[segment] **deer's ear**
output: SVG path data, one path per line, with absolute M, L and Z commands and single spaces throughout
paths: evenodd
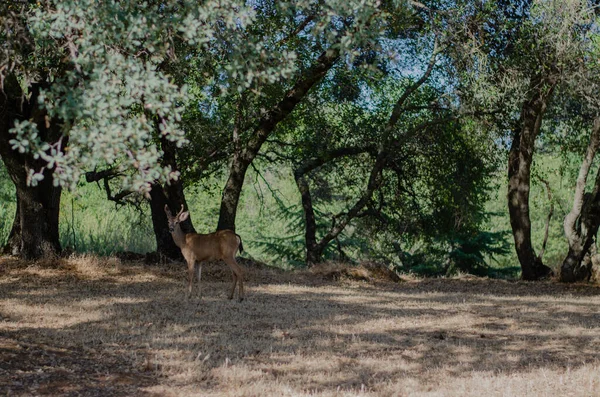
M 187 211 L 183 212 L 182 212 L 179 217 L 179 222 L 182 222 L 186 220 L 189 216 L 189 212 Z
M 172 215 L 169 209 L 168 205 L 165 204 L 164 208 L 165 212 L 166 213 L 168 217 L 172 217 Z

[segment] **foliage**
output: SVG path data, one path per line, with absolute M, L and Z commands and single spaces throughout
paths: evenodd
M 47 114 L 46 123 L 61 126 L 61 140 L 46 143 L 32 120 L 8 121 L 14 150 L 42 158 L 54 173 L 54 182 L 74 191 L 62 199 L 61 224 L 62 244 L 73 249 L 108 254 L 117 250 L 150 251 L 154 243 L 141 194 L 139 212 L 127 207 L 114 211 L 94 186 L 80 186 L 80 177 L 85 171 L 111 169 L 118 177 L 110 183 L 130 191 L 148 192 L 150 184 L 180 177 L 186 187 L 198 231 L 213 231 L 221 192 L 229 160 L 249 155 L 245 145 L 256 140 L 255 131 L 271 121 L 269 111 L 285 106 L 292 89 L 327 52 L 338 54 L 322 79 L 310 87 L 268 137 L 252 165 L 241 201 L 237 228 L 254 257 L 295 266 L 303 261 L 305 219 L 292 174 L 304 166 L 316 214 L 316 239 L 320 239 L 363 198 L 364 206 L 323 252 L 324 259 L 380 259 L 406 272 L 437 274 L 470 272 L 482 275 L 514 267 L 517 258 L 507 250 L 506 233 L 510 228 L 503 185 L 507 143 L 534 82 L 541 75 L 555 73 L 560 79 L 545 117 L 533 164 L 531 200 L 533 240 L 538 252 L 550 203 L 555 205 L 544 261 L 556 267 L 566 250 L 561 224 L 571 202 L 571 190 L 589 134 L 590 122 L 598 113 L 598 39 L 595 9 L 582 0 L 554 1 L 536 0 L 481 2 L 342 0 L 261 1 L 223 0 L 194 1 L 188 0 L 146 1 L 43 0 L 0 5 L 0 80 L 16 77 L 25 97 L 41 86 L 38 106 Z M 0 166 L 0 243 L 6 239 L 14 212 L 14 191 L 4 168 Z M 168 141 L 176 146 L 176 162 L 166 164 L 161 148 Z M 39 182 L 43 169 L 30 170 L 29 182 Z M 548 181 L 553 196 L 549 203 L 542 179 Z M 375 181 L 373 192 L 366 190 L 370 180 Z
M 590 35 L 593 31 L 594 13 L 585 0 L 570 0 L 562 2 L 539 0 L 487 2 L 475 5 L 467 2 L 457 9 L 463 11 L 461 18 L 454 14 L 448 19 L 452 40 L 456 45 L 451 53 L 454 58 L 456 68 L 461 74 L 461 93 L 466 106 L 481 105 L 490 110 L 504 108 L 503 116 L 513 117 L 527 96 L 528 82 L 535 75 L 544 73 L 553 68 L 559 68 L 563 82 L 573 83 L 585 79 L 586 59 L 591 47 Z
M 26 91 L 31 84 L 44 83 L 39 105 L 48 111 L 51 122 L 62 124 L 62 138 L 54 145 L 40 140 L 36 125 L 27 121 L 16 123 L 12 131 L 15 135 L 11 142 L 14 149 L 22 153 L 28 151 L 45 160 L 48 168 L 53 169 L 56 183 L 73 188 L 84 170 L 110 167 L 123 176 L 123 184 L 133 190 L 147 191 L 151 181 L 175 178 L 177 174 L 167 167 L 160 167 L 160 150 L 155 144 L 154 137 L 157 132 L 181 146 L 187 142 L 180 124 L 188 94 L 185 85 L 177 86 L 161 68 L 161 64 L 175 55 L 176 42 L 183 42 L 201 52 L 224 35 L 242 40 L 244 30 L 255 18 L 254 9 L 237 1 L 208 1 L 201 4 L 190 1 L 155 2 L 72 0 L 68 1 L 46 1 L 26 6 L 18 13 L 3 6 L 2 19 L 13 21 L 22 29 L 17 37 L 5 32 L 6 43 L 0 65 L 3 76 L 16 73 Z M 238 52 L 229 64 L 230 72 L 235 76 L 240 75 L 239 84 L 273 79 L 290 72 L 279 63 L 256 74 L 250 55 Z M 40 170 L 30 173 L 30 183 L 34 184 L 43 177 Z
M 509 232 L 499 233 L 479 232 L 472 235 L 466 236 L 460 236 L 449 242 L 452 249 L 448 254 L 449 265 L 446 270 L 446 275 L 451 275 L 460 272 L 468 273 L 483 276 L 490 274 L 490 267 L 485 258 L 493 259 L 498 256 L 505 255 L 509 252 L 509 245 L 506 239 Z
M 142 207 L 143 213 L 130 206 L 119 206 L 105 199 L 103 190 L 88 184 L 78 186 L 77 191 L 64 193 L 61 203 L 60 235 L 61 239 L 61 245 L 70 251 L 85 253 L 94 253 L 99 255 L 108 256 L 120 252 L 134 252 L 143 254 L 154 251 L 156 246 L 150 221 L 146 207 Z

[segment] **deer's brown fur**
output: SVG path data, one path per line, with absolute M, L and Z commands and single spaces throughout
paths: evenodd
M 184 233 L 181 228 L 180 223 L 186 220 L 189 216 L 189 212 L 181 210 L 176 216 L 172 215 L 167 205 L 165 205 L 165 210 L 169 223 L 169 229 L 176 245 L 180 248 L 188 266 L 188 299 L 191 295 L 195 270 L 197 270 L 198 286 L 201 295 L 201 288 L 200 284 L 201 280 L 202 262 L 207 261 L 211 261 L 222 260 L 228 265 L 232 272 L 233 283 L 229 299 L 233 299 L 237 282 L 239 284 L 239 292 L 238 297 L 241 302 L 244 298 L 244 288 L 243 284 L 244 272 L 235 259 L 237 252 L 243 250 L 241 237 L 231 230 L 222 230 L 208 234 Z

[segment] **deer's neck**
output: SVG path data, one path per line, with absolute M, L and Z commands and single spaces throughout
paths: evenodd
M 174 241 L 176 245 L 180 248 L 183 248 L 185 245 L 185 237 L 186 233 L 183 232 L 179 224 L 175 228 L 175 230 L 171 233 Z

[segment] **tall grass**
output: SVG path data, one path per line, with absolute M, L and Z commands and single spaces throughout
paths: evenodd
M 563 156 L 545 154 L 536 156 L 532 171 L 530 199 L 530 204 L 532 231 L 532 241 L 536 254 L 540 252 L 544 238 L 545 226 L 552 202 L 554 207 L 549 229 L 549 236 L 543 259 L 545 264 L 555 269 L 559 268 L 568 250 L 568 246 L 563 229 L 563 222 L 566 215 L 570 210 L 572 203 L 575 184 L 579 165 L 581 160 L 575 156 Z M 511 230 L 507 204 L 507 174 L 505 170 L 498 172 L 498 188 L 487 205 L 487 211 L 492 214 L 484 228 L 491 232 Z M 500 267 L 511 267 L 519 264 L 515 250 L 511 249 L 509 254 L 494 258 L 495 266 Z M 542 180 L 547 181 L 550 187 L 551 201 L 548 197 L 548 192 L 545 184 Z M 513 245 L 512 235 L 510 235 L 510 244 Z
M 15 206 L 13 202 L 1 200 L 0 203 L 0 244 L 4 245 L 4 243 L 7 239 L 11 229 L 12 223 L 15 213 Z
M 238 209 L 236 230 L 242 237 L 247 255 L 276 266 L 287 267 L 297 264 L 297 259 L 303 257 L 303 234 L 301 218 L 300 197 L 290 172 L 284 168 L 271 168 L 260 172 L 250 171 L 246 180 Z M 156 246 L 148 205 L 140 212 L 130 207 L 116 207 L 114 203 L 106 200 L 104 191 L 94 184 L 83 184 L 75 193 L 64 192 L 61 201 L 60 230 L 62 246 L 76 251 L 108 255 L 121 251 L 144 253 L 154 251 Z M 562 222 L 571 205 L 573 188 L 580 159 L 545 155 L 538 155 L 534 167 L 531 195 L 532 239 L 537 253 L 541 248 L 546 218 L 550 204 L 545 186 L 540 180 L 547 180 L 551 187 L 554 210 L 544 262 L 555 268 L 559 266 L 567 250 L 567 246 L 562 229 Z M 187 187 L 186 194 L 194 225 L 199 234 L 215 231 L 218 218 L 222 187 L 226 181 L 223 175 L 198 186 Z M 499 170 L 497 188 L 486 208 L 491 215 L 483 229 L 492 232 L 511 231 L 506 202 L 506 172 Z M 13 221 L 15 209 L 14 187 L 0 163 L 0 244 L 4 245 Z M 512 248 L 509 254 L 488 259 L 490 266 L 499 269 L 518 269 L 518 261 Z M 281 247 L 287 245 L 278 257 L 264 242 L 278 240 Z M 285 213 L 295 212 L 298 219 L 291 223 Z M 371 247 L 377 246 L 377 241 L 368 241 Z M 332 208 L 340 203 L 332 203 Z
M 60 240 L 63 247 L 74 251 L 108 255 L 122 251 L 129 251 L 143 253 L 154 251 L 156 246 L 151 220 L 149 206 L 142 205 L 141 212 L 129 206 L 116 206 L 114 202 L 108 201 L 103 190 L 94 184 L 81 184 L 75 192 L 64 191 L 61 200 L 60 223 Z M 264 174 L 249 173 L 240 201 L 236 231 L 242 236 L 245 249 L 251 257 L 262 258 L 266 255 L 257 243 L 266 237 L 281 236 L 285 228 L 285 222 L 277 215 L 280 205 L 287 206 L 299 204 L 299 197 L 296 197 L 291 176 L 272 169 Z M 208 233 L 214 231 L 218 220 L 220 201 L 220 190 L 226 181 L 222 178 L 217 178 L 202 186 L 193 186 L 186 189 L 186 195 L 195 228 L 200 233 Z M 16 205 L 14 187 L 0 162 L 0 247 L 5 244 L 14 219 Z
M 16 209 L 15 198 L 15 190 L 14 185 L 10 180 L 3 163 L 0 160 L 0 248 L 2 247 L 7 239 L 11 229 Z
M 84 185 L 74 192 L 65 192 L 61 198 L 60 231 L 61 245 L 77 252 L 89 252 L 101 255 L 110 255 L 116 252 L 129 251 L 140 253 L 150 252 L 156 250 L 156 245 L 148 208 L 141 212 L 129 206 L 116 206 L 114 202 L 107 201 L 103 191 L 94 185 Z

